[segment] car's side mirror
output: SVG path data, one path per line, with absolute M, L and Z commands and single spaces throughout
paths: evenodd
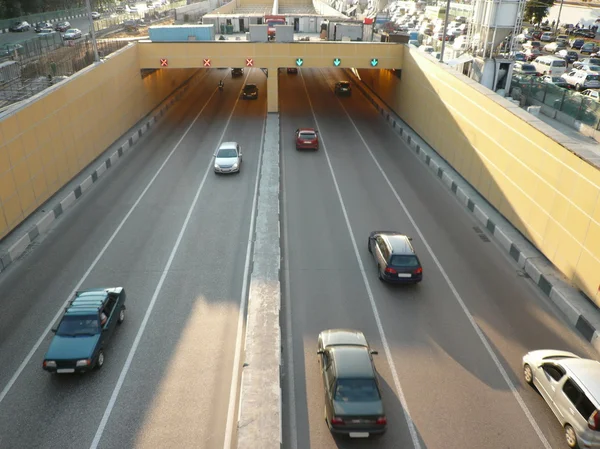
M 318 355 L 322 355 L 324 354 L 324 350 L 318 350 L 317 353 Z
M 242 157 L 242 153 L 240 151 L 239 155 L 240 159 Z
M 371 350 L 370 353 L 372 355 L 378 355 L 378 351 L 374 350 Z
M 408 237 L 408 240 L 411 241 L 413 240 L 412 237 Z
M 55 327 L 50 330 L 54 333 L 58 332 L 57 331 L 57 327 Z

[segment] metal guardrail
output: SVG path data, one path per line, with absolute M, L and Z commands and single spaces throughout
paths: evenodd
M 511 87 L 511 97 L 518 99 L 524 99 L 527 105 L 536 105 L 540 103 L 557 110 L 580 122 L 597 130 L 600 129 L 600 103 L 592 99 L 573 91 L 540 81 L 539 78 L 531 76 L 516 76 L 512 78 Z
M 0 20 L 0 29 L 7 29 L 11 27 L 15 22 L 20 21 L 27 21 L 32 25 L 37 22 L 55 20 L 80 14 L 85 14 L 86 10 L 85 8 L 73 8 L 71 9 L 48 12 L 41 13 L 29 15 L 8 19 Z

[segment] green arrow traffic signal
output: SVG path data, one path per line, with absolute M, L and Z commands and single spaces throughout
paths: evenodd
M 300 67 L 301 66 L 303 65 L 303 59 L 301 58 L 297 58 L 296 61 L 296 65 Z
M 341 63 L 341 59 L 337 58 L 336 58 L 333 60 L 334 66 L 338 67 Z
M 370 61 L 372 67 L 374 67 L 378 65 L 378 59 L 374 58 Z

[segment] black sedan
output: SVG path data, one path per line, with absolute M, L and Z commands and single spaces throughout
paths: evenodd
M 254 84 L 246 84 L 243 89 L 242 94 L 242 99 L 257 99 L 258 97 L 258 87 Z
M 71 26 L 70 22 L 66 21 L 64 21 L 56 24 L 55 29 L 55 31 L 64 32 L 68 30 Z
M 354 438 L 364 438 L 381 436 L 387 430 L 387 420 L 384 409 L 377 372 L 372 358 L 377 352 L 370 349 L 366 339 L 362 332 L 356 330 L 342 329 L 331 329 L 323 331 L 319 334 L 317 352 L 324 386 L 325 406 L 325 419 L 331 432 L 335 434 L 341 434 Z

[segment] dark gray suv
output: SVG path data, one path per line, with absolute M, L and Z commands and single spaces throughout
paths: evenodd
M 389 231 L 374 231 L 369 235 L 368 244 L 368 250 L 372 255 L 377 265 L 379 280 L 396 283 L 417 283 L 422 281 L 423 275 L 423 271 L 421 263 L 411 243 L 411 238 L 401 233 Z

